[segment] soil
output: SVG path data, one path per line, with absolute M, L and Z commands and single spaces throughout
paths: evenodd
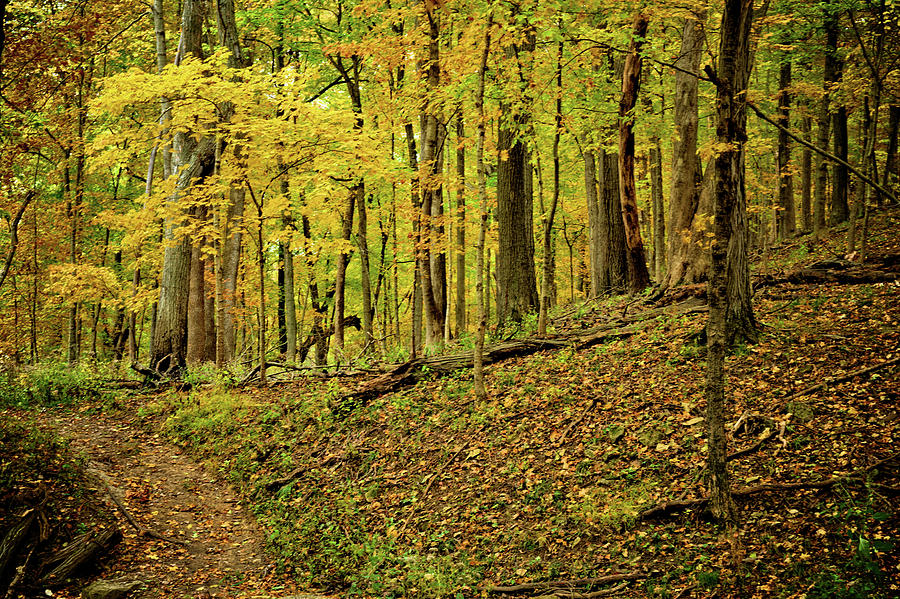
M 119 415 L 112 416 L 85 409 L 80 412 L 58 409 L 43 413 L 40 424 L 53 428 L 61 438 L 70 439 L 72 452 L 86 457 L 88 473 L 96 482 L 96 494 L 117 516 L 125 538 L 98 579 L 142 580 L 143 586 L 128 596 L 141 598 L 174 597 L 268 597 L 289 595 L 288 587 L 274 574 L 274 566 L 264 552 L 263 534 L 253 518 L 240 504 L 237 495 L 229 486 L 173 445 L 145 432 Z M 110 498 L 113 492 L 141 527 L 172 540 L 168 541 L 140 534 Z

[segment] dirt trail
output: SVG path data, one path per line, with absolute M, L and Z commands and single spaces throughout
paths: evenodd
M 42 420 L 62 437 L 70 439 L 73 453 L 88 456 L 88 473 L 97 479 L 97 495 L 116 513 L 125 537 L 116 552 L 115 560 L 105 567 L 100 577 L 105 579 L 120 578 L 145 581 L 144 587 L 129 596 L 142 598 L 171 597 L 270 597 L 273 586 L 282 597 L 288 593 L 272 575 L 272 567 L 264 553 L 262 532 L 250 514 L 241 507 L 233 490 L 183 453 L 179 448 L 141 430 L 121 415 L 112 416 L 88 412 L 56 411 L 47 412 Z M 139 535 L 110 499 L 111 490 L 141 526 L 185 545 Z

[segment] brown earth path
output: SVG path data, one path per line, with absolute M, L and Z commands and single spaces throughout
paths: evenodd
M 233 490 L 177 447 L 129 422 L 127 414 L 107 415 L 85 408 L 79 411 L 58 409 L 44 412 L 40 425 L 52 428 L 60 437 L 70 440 L 73 453 L 86 457 L 88 473 L 95 482 L 96 496 L 115 512 L 125 538 L 98 576 L 103 579 L 141 580 L 144 584 L 128 596 L 137 598 L 280 597 L 290 595 L 290 586 L 277 579 L 270 560 L 263 551 L 263 534 L 253 517 L 241 505 Z M 114 494 L 141 527 L 178 542 L 172 542 L 141 535 L 109 497 Z

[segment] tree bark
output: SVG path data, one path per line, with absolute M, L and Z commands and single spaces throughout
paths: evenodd
M 791 141 L 786 129 L 790 127 L 790 88 L 792 84 L 792 64 L 789 56 L 783 56 L 779 71 L 778 119 L 780 124 L 786 128 L 778 130 L 778 147 L 777 158 L 778 162 L 779 202 L 777 214 L 778 236 L 781 241 L 794 236 L 796 232 L 796 216 L 791 159 Z
M 497 148 L 500 157 L 497 172 L 497 217 L 499 244 L 496 263 L 497 283 L 497 320 L 501 323 L 511 320 L 518 322 L 538 308 L 538 297 L 534 258 L 534 246 L 531 203 L 527 188 L 530 171 L 527 148 L 522 136 L 531 129 L 529 109 L 515 103 L 529 104 L 527 89 L 530 72 L 527 64 L 536 42 L 533 27 L 525 24 L 522 43 L 510 43 L 504 49 L 505 58 L 513 64 L 505 75 L 509 81 L 516 81 L 519 90 L 500 101 L 501 119 Z M 512 19 L 517 18 L 517 8 L 513 7 Z
M 559 41 L 557 47 L 555 121 L 555 129 L 552 149 L 553 169 L 553 193 L 549 212 L 542 214 L 543 234 L 543 255 L 540 305 L 538 331 L 541 336 L 546 334 L 549 315 L 551 290 L 553 286 L 554 272 L 553 250 L 552 243 L 553 239 L 552 231 L 560 195 L 560 155 L 559 150 L 562 128 L 562 89 L 563 85 L 562 64 L 564 46 L 562 41 Z
M 456 222 L 456 269 L 457 273 L 456 282 L 456 335 L 460 338 L 466 331 L 466 200 L 465 133 L 463 117 L 461 113 L 457 116 L 456 125 L 456 136 L 457 140 L 456 159 L 457 181 Z
M 746 139 L 746 112 L 744 107 L 746 83 L 744 68 L 750 52 L 749 36 L 753 10 L 753 0 L 726 0 L 722 20 L 718 68 L 715 76 L 717 91 L 717 141 L 721 148 L 715 159 L 716 185 L 713 238 L 708 286 L 709 322 L 707 328 L 708 351 L 706 384 L 710 509 L 717 519 L 733 525 L 738 518 L 731 494 L 727 462 L 727 441 L 725 433 L 725 377 L 724 366 L 727 341 L 727 319 L 730 309 L 729 279 L 733 276 L 729 268 L 729 248 L 733 232 L 734 214 L 743 198 L 743 166 L 741 146 Z
M 589 235 L 589 265 L 590 273 L 591 297 L 597 297 L 603 290 L 607 289 L 609 284 L 606 264 L 602 257 L 603 248 L 605 241 L 604 232 L 601 228 L 601 218 L 598 194 L 598 185 L 597 168 L 595 152 L 587 147 L 587 140 L 582 141 L 583 152 L 585 191 L 588 213 Z
M 808 233 L 812 230 L 812 151 L 808 148 L 804 147 L 801 162 L 801 226 L 803 234 Z M 806 142 L 812 143 L 812 118 L 806 114 L 801 117 L 801 125 L 803 137 Z
M 671 182 L 670 186 L 668 236 L 666 251 L 668 267 L 665 284 L 669 286 L 675 286 L 683 283 L 688 264 L 693 221 L 698 210 L 700 191 L 697 182 L 698 178 L 697 141 L 699 120 L 698 115 L 698 78 L 704 38 L 703 25 L 706 19 L 706 9 L 702 8 L 696 15 L 685 19 L 680 50 L 676 64 L 679 69 L 675 73 L 675 88 L 674 111 L 675 132 L 673 137 Z
M 650 171 L 653 224 L 654 268 L 654 277 L 657 282 L 664 280 L 666 270 L 665 219 L 665 213 L 663 193 L 662 162 L 662 150 L 659 137 L 655 136 L 651 141 L 652 145 L 650 152 Z
M 843 69 L 843 60 L 839 54 L 838 45 L 839 27 L 837 7 L 829 5 L 825 8 L 828 13 L 825 24 L 826 37 L 825 78 L 827 84 L 831 86 L 839 85 L 842 79 Z M 849 179 L 847 167 L 836 163 L 833 168 L 832 195 L 829 216 L 829 223 L 833 225 L 845 222 L 849 218 L 848 195 L 848 187 Z M 833 154 L 846 163 L 848 156 L 847 108 L 842 102 L 833 112 L 832 120 L 833 134 Z
M 633 128 L 633 112 L 639 92 L 642 62 L 641 52 L 649 21 L 645 14 L 638 12 L 634 18 L 632 37 L 628 54 L 625 60 L 622 83 L 622 94 L 619 105 L 619 153 L 618 157 L 619 173 L 620 200 L 626 240 L 628 276 L 628 289 L 630 293 L 638 293 L 650 285 L 650 280 L 641 232 L 634 171 L 635 151 L 635 138 Z
M 625 293 L 629 274 L 627 263 L 626 235 L 622 216 L 619 185 L 620 179 L 618 172 L 619 161 L 616 154 L 610 154 L 601 149 L 597 156 L 598 173 L 600 177 L 600 206 L 599 211 L 600 219 L 601 245 L 599 254 L 605 273 L 603 279 L 606 283 L 602 293 Z
M 206 317 L 205 312 L 206 304 L 205 299 L 206 295 L 204 282 L 205 266 L 203 255 L 199 244 L 195 244 L 192 249 L 190 272 L 187 329 L 187 346 L 186 361 L 188 365 L 195 365 L 204 362 L 206 358 Z
M 474 393 L 479 400 L 486 400 L 487 394 L 484 379 L 484 351 L 487 321 L 487 301 L 485 297 L 485 249 L 488 215 L 486 172 L 484 161 L 484 150 L 486 135 L 485 112 L 484 108 L 485 80 L 491 41 L 491 29 L 493 25 L 493 11 L 490 12 L 485 29 L 484 42 L 481 57 L 475 103 L 477 118 L 477 132 L 476 163 L 480 209 L 479 228 L 476 259 L 476 297 L 478 318 L 476 340 L 473 355 Z

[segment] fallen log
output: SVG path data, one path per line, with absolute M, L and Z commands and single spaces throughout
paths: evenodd
M 19 549 L 27 538 L 30 530 L 35 521 L 37 514 L 36 509 L 32 508 L 25 511 L 15 522 L 0 542 L 0 580 L 2 580 L 8 567 L 13 561 Z
M 900 356 L 856 371 L 848 373 L 845 375 L 828 379 L 820 383 L 813 385 L 784 398 L 783 403 L 785 404 L 796 399 L 826 388 L 829 386 L 838 384 L 869 373 L 900 363 Z
M 45 563 L 45 567 L 56 564 L 54 568 L 40 579 L 42 584 L 51 585 L 64 583 L 77 570 L 89 562 L 94 562 L 101 555 L 110 551 L 122 538 L 122 531 L 117 527 L 112 527 L 101 532 L 93 531 L 77 537 L 65 547 L 51 556 Z

